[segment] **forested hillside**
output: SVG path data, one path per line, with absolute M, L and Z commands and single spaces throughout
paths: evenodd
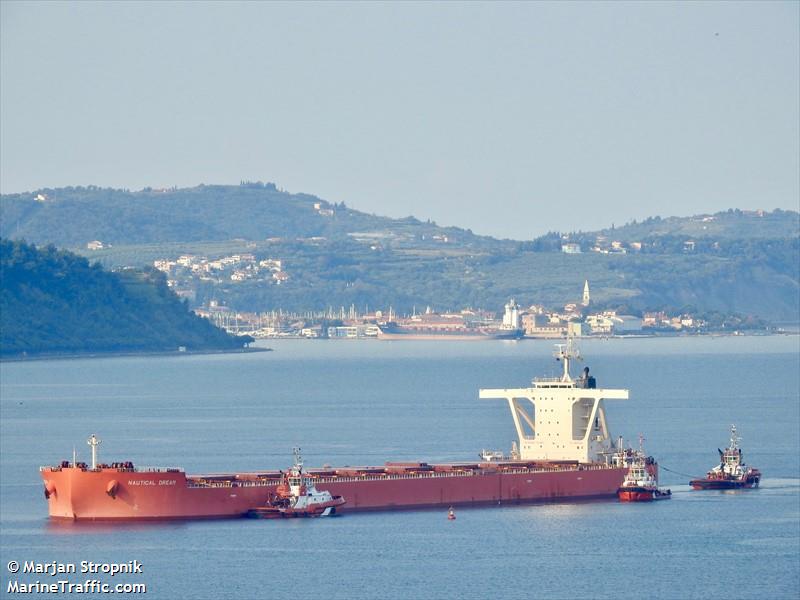
M 800 214 L 794 211 L 732 210 L 688 217 L 655 217 L 593 232 L 553 232 L 531 240 L 498 240 L 455 227 L 443 227 L 413 218 L 393 219 L 368 214 L 306 194 L 290 194 L 270 184 L 244 182 L 240 185 L 203 185 L 185 189 L 127 191 L 84 187 L 40 190 L 0 197 L 1 232 L 5 236 L 68 248 L 111 269 L 152 266 L 155 261 L 174 262 L 182 255 L 194 256 L 195 267 L 235 256 L 251 256 L 251 267 L 203 273 L 176 264 L 170 272 L 171 283 L 198 306 L 213 299 L 238 311 L 316 310 L 352 305 L 408 312 L 425 305 L 440 310 L 479 307 L 497 310 L 512 296 L 524 304 L 538 303 L 555 307 L 578 299 L 584 279 L 590 280 L 595 307 L 637 312 L 659 310 L 752 315 L 768 321 L 797 321 L 800 310 Z M 281 279 L 251 271 L 262 261 L 280 261 Z M 86 248 L 93 239 L 103 243 L 97 251 Z
M 0 349 L 3 355 L 49 353 L 120 351 L 176 351 L 180 345 L 192 350 L 227 349 L 240 348 L 246 340 L 233 337 L 192 313 L 167 287 L 163 275 L 151 269 L 147 271 L 129 270 L 111 274 L 96 264 L 92 265 L 86 259 L 52 247 L 39 248 L 25 243 L 0 240 L 0 274 L 2 281 L 0 292 Z
M 98 240 L 114 245 L 131 245 L 176 242 L 222 241 L 235 239 L 262 240 L 269 238 L 300 238 L 323 237 L 329 240 L 347 239 L 348 234 L 379 231 L 389 235 L 397 242 L 431 240 L 435 234 L 448 235 L 451 243 L 495 246 L 497 241 L 456 228 L 443 228 L 411 218 L 391 219 L 368 214 L 306 194 L 292 194 L 278 189 L 274 184 L 257 182 L 238 185 L 202 185 L 192 188 L 157 190 L 147 189 L 135 192 L 90 186 L 38 190 L 32 193 L 3 195 L 0 199 L 0 237 L 26 240 L 36 243 L 49 243 L 68 248 L 84 248 L 89 241 Z

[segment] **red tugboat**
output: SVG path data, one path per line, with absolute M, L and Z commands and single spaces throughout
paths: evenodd
M 694 490 L 721 489 L 737 489 L 758 487 L 762 473 L 758 469 L 745 465 L 742 459 L 742 451 L 738 444 L 741 438 L 737 434 L 736 427 L 732 424 L 730 446 L 723 451 L 718 449 L 721 459 L 720 464 L 711 469 L 704 478 L 692 480 L 690 484 Z
M 254 518 L 292 518 L 332 516 L 336 514 L 336 508 L 345 504 L 345 499 L 341 496 L 333 496 L 330 492 L 317 490 L 312 479 L 305 475 L 302 468 L 303 464 L 299 448 L 294 448 L 294 465 L 283 477 L 281 484 L 277 487 L 275 495 L 270 497 L 266 505 L 249 510 L 246 516 Z
M 629 468 L 622 485 L 618 488 L 617 493 L 619 500 L 623 502 L 648 502 L 672 498 L 670 489 L 665 490 L 659 489 L 656 474 L 656 467 L 652 457 L 646 457 L 643 447 L 643 439 L 640 435 L 640 450 L 621 459 L 629 462 Z

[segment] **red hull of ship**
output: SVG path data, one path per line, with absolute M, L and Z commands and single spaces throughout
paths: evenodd
M 44 468 L 41 474 L 49 494 L 48 505 L 50 517 L 75 520 L 200 519 L 244 516 L 250 509 L 264 505 L 276 491 L 279 480 L 277 473 L 254 475 L 248 474 L 208 477 L 204 481 L 186 476 L 182 471 L 128 472 L 107 468 L 92 471 L 79 468 Z M 477 469 L 467 473 L 443 472 L 410 473 L 378 476 L 371 476 L 368 469 L 354 476 L 320 476 L 316 481 L 316 489 L 329 491 L 333 496 L 343 496 L 347 503 L 336 512 L 408 509 L 449 506 L 520 504 L 568 499 L 609 498 L 615 496 L 627 469 L 599 467 L 581 468 L 569 467 Z
M 497 340 L 516 340 L 521 339 L 522 335 L 514 333 L 483 333 L 479 332 L 471 333 L 447 333 L 405 332 L 401 333 L 389 332 L 385 332 L 381 330 L 377 337 L 380 340 L 439 341 L 474 341 Z
M 233 486 L 233 483 L 209 487 L 192 487 L 183 472 L 132 473 L 120 472 L 115 469 L 103 469 L 96 471 L 88 471 L 77 468 L 66 468 L 56 471 L 41 471 L 46 488 L 49 482 L 55 489 L 48 499 L 50 517 L 80 520 L 144 519 L 221 518 L 246 513 L 248 509 L 265 504 L 275 486 Z M 109 486 L 117 482 L 117 490 L 113 497 L 108 492 Z
M 613 497 L 625 473 L 624 469 L 579 470 L 546 471 L 523 473 L 487 473 L 468 476 L 446 476 L 403 479 L 329 482 L 317 484 L 318 489 L 324 489 L 344 497 L 348 503 L 343 507 L 343 512 L 358 510 L 385 510 L 467 505 L 514 504 L 560 500 L 568 498 L 590 498 Z

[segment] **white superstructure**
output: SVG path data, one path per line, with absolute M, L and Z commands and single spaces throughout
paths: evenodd
M 750 474 L 752 468 L 746 466 L 742 459 L 742 451 L 738 444 L 741 439 L 737 433 L 736 425 L 731 425 L 731 436 L 729 445 L 724 452 L 720 451 L 721 463 L 710 470 L 707 476 L 712 477 L 735 479 L 741 479 Z
M 577 379 L 570 377 L 570 360 L 581 358 L 570 337 L 566 344 L 559 344 L 555 353 L 556 360 L 562 361 L 564 366 L 563 377 L 550 379 L 538 378 L 533 380 L 531 387 L 512 389 L 480 389 L 479 397 L 483 399 L 506 399 L 509 405 L 519 440 L 518 452 L 520 460 L 571 461 L 586 463 L 606 461 L 616 450 L 608 425 L 603 401 L 607 399 L 629 399 L 629 390 L 596 388 L 594 377 L 590 376 L 588 367 L 584 369 L 583 376 Z
M 520 308 L 513 298 L 505 305 L 502 328 L 508 330 L 520 329 Z
M 289 507 L 296 510 L 306 510 L 312 508 L 316 505 L 322 505 L 333 501 L 333 496 L 327 490 L 319 491 L 316 488 L 313 480 L 306 476 L 303 470 L 303 461 L 300 452 L 300 448 L 294 448 L 293 450 L 295 461 L 286 478 L 289 488 Z M 328 516 L 332 512 L 330 507 L 326 507 L 320 516 Z

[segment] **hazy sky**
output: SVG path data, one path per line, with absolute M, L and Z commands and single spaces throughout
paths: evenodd
M 593 229 L 653 215 L 685 215 L 731 208 L 798 208 L 800 193 L 800 2 L 589 3 L 243 3 L 41 3 L 1 2 L 0 187 L 5 194 L 45 187 L 91 184 L 132 189 L 263 180 L 293 192 L 306 192 L 365 211 L 396 217 L 409 215 L 496 236 L 523 239 L 552 230 Z

